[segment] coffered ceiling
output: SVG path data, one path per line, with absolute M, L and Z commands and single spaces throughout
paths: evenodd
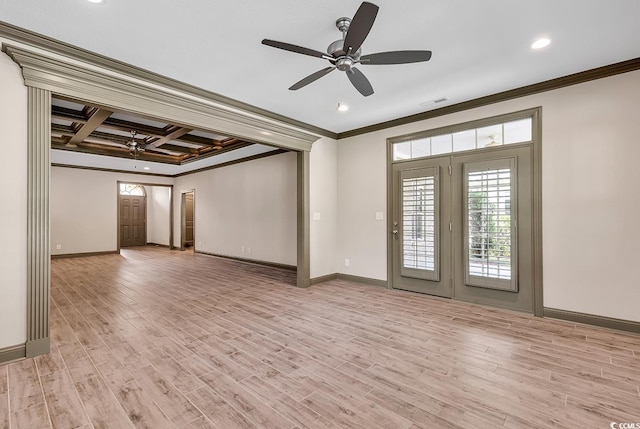
M 168 123 L 135 115 L 125 112 L 116 112 L 101 107 L 55 97 L 52 101 L 52 121 L 51 125 L 52 149 L 109 156 L 146 161 L 180 165 L 248 146 L 252 143 L 231 137 L 215 134 L 207 131 L 188 128 L 175 123 Z

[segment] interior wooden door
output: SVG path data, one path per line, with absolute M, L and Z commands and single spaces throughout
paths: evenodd
M 120 246 L 122 247 L 146 245 L 146 197 L 142 196 L 120 195 Z
M 189 192 L 184 194 L 185 210 L 185 246 L 194 246 L 194 192 Z

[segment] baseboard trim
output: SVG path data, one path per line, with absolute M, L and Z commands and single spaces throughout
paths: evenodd
M 323 283 L 329 281 L 335 280 L 338 278 L 338 274 L 334 273 L 335 274 L 331 274 L 318 277 L 310 279 L 310 285 L 313 285 Z
M 50 337 L 46 337 L 35 340 L 27 341 L 25 345 L 26 351 L 26 357 L 29 358 L 41 355 L 48 354 L 50 351 Z
M 381 280 L 364 277 L 357 276 L 339 273 L 338 272 L 337 277 L 338 280 L 342 280 L 365 284 L 379 287 L 388 288 L 387 280 Z
M 197 250 L 194 250 L 194 253 L 217 257 L 227 259 L 248 263 L 265 266 L 269 267 L 274 268 L 284 269 L 292 271 L 296 271 L 297 267 L 293 265 L 271 262 L 238 257 L 227 255 L 219 254 Z
M 118 254 L 120 253 L 117 249 L 112 251 L 90 252 L 81 253 L 63 254 L 51 255 L 51 259 L 59 259 L 72 258 L 81 257 L 98 256 L 112 254 Z
M 18 345 L 4 348 L 0 349 L 0 364 L 6 363 L 12 361 L 25 358 L 26 356 L 26 344 L 20 344 Z
M 606 328 L 640 334 L 640 322 L 637 322 L 625 320 L 570 311 L 544 307 L 543 317 L 558 319 L 597 326 Z

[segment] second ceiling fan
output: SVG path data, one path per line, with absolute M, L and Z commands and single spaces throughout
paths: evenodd
M 343 17 L 336 20 L 336 26 L 343 34 L 342 38 L 330 44 L 326 53 L 287 43 L 266 39 L 262 39 L 262 44 L 296 53 L 307 55 L 328 60 L 331 65 L 304 78 L 291 86 L 289 90 L 297 90 L 315 81 L 336 69 L 344 71 L 355 88 L 364 96 L 368 96 L 374 93 L 372 85 L 362 72 L 354 66 L 358 64 L 367 65 L 382 65 L 411 63 L 428 61 L 432 54 L 430 50 L 410 50 L 383 52 L 365 55 L 361 55 L 361 46 L 371 29 L 378 13 L 379 7 L 369 2 L 363 2 L 360 6 L 352 19 Z

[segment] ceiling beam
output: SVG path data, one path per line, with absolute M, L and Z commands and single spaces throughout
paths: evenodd
M 56 144 L 52 139 L 52 149 L 64 150 L 69 151 L 86 153 L 110 156 L 128 159 L 136 159 L 125 149 L 119 149 L 115 147 L 112 149 L 108 149 L 100 147 L 93 147 L 85 144 L 72 147 Z M 182 159 L 167 155 L 144 152 L 136 156 L 138 160 L 142 160 L 172 164 L 176 165 L 180 165 Z
M 113 134 L 95 131 L 88 136 L 84 139 L 90 139 L 126 145 L 132 140 L 131 137 L 127 137 Z M 74 136 L 75 134 L 72 128 L 68 126 L 56 124 L 52 124 L 51 129 L 52 133 L 61 135 L 66 136 L 70 138 Z M 142 139 L 135 139 L 140 144 L 146 144 L 146 142 Z
M 112 118 L 108 118 L 102 124 L 102 128 L 116 129 L 122 131 L 127 131 L 135 130 L 140 134 L 155 138 L 162 138 L 166 136 L 166 130 L 159 128 L 135 122 Z M 54 105 L 52 107 L 52 117 L 55 118 L 78 123 L 84 123 L 88 120 L 81 111 Z M 220 141 L 209 138 L 187 134 L 174 139 L 179 142 L 211 147 L 217 145 Z
M 67 144 L 69 146 L 76 146 L 80 143 L 100 126 L 113 112 L 104 109 L 96 108 L 88 118 L 86 123 L 82 124 L 73 137 L 69 141 Z
M 166 150 L 192 155 L 197 155 L 201 152 L 200 150 L 196 148 L 192 148 L 175 145 L 169 144 L 164 144 L 161 149 L 166 149 Z
M 60 106 L 52 105 L 52 117 L 62 119 L 69 120 L 73 122 L 79 122 L 86 123 L 87 119 L 83 113 L 84 112 Z
M 162 137 L 150 143 L 150 145 L 155 147 L 159 147 L 171 141 L 183 136 L 189 132 L 193 131 L 193 129 L 181 127 L 177 127 L 177 129 Z

